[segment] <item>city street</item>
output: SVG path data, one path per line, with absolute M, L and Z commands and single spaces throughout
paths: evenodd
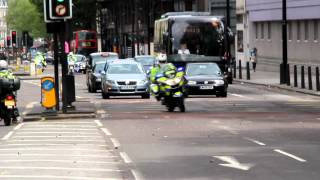
M 87 102 L 87 106 L 94 106 L 97 114 L 97 118 L 91 118 L 27 121 L 17 126 L 6 127 L 2 125 L 0 132 L 1 137 L 0 146 L 0 179 L 65 179 L 86 179 L 90 180 L 111 179 L 198 179 L 215 179 L 219 180 L 240 179 L 244 180 L 251 179 L 275 180 L 282 179 L 298 180 L 302 179 L 315 180 L 320 176 L 318 169 L 320 162 L 318 155 L 320 147 L 319 138 L 320 106 L 319 97 L 291 92 L 284 90 L 240 83 L 229 85 L 228 98 L 217 98 L 213 96 L 192 96 L 186 100 L 186 113 L 175 112 L 169 113 L 162 104 L 154 99 L 142 99 L 138 97 L 112 97 L 106 100 L 102 99 L 100 91 L 96 93 L 88 93 L 85 83 L 85 75 L 76 74 L 76 91 L 77 101 Z M 40 108 L 40 80 L 24 80 L 18 96 L 20 112 L 26 114 Z

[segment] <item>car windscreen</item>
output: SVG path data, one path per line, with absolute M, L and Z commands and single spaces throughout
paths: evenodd
M 136 61 L 140 63 L 144 66 L 147 65 L 148 66 L 149 65 L 153 65 L 155 61 L 155 58 L 151 57 L 140 57 L 136 58 Z
M 143 70 L 142 67 L 137 64 L 112 64 L 108 66 L 107 74 L 141 74 L 145 72 Z
M 214 63 L 209 64 L 205 64 L 206 63 L 202 64 L 188 64 L 187 67 L 186 75 L 190 76 L 205 75 L 220 75 L 221 73 L 221 71 L 217 64 L 212 64 Z
M 103 71 L 104 67 L 105 67 L 105 63 L 99 63 L 95 65 L 94 73 L 95 71 L 95 73 L 99 73 L 99 72 Z
M 75 61 L 80 62 L 85 62 L 86 60 L 85 56 L 76 56 L 77 60 Z

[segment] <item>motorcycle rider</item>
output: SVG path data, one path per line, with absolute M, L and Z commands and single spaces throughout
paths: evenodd
M 7 79 L 15 79 L 15 77 L 12 72 L 8 69 L 8 65 L 7 61 L 3 60 L 0 60 L 0 78 Z M 16 107 L 15 112 L 17 119 L 16 118 L 17 122 L 15 123 L 18 123 L 22 121 L 22 119 L 20 118 L 18 109 Z M 1 90 L 0 93 L 0 97 L 4 96 L 5 94 L 6 93 Z M 2 88 L 1 86 L 0 89 Z
M 34 60 L 35 63 L 37 67 L 42 67 L 42 71 L 44 71 L 44 69 L 47 65 L 44 55 L 40 52 L 37 52 L 35 57 Z
M 151 69 L 150 72 L 150 83 L 151 81 L 150 88 L 151 92 L 159 102 L 160 98 L 161 100 L 161 96 L 159 94 L 159 86 L 156 80 L 157 73 L 158 74 L 163 72 L 163 68 L 166 66 L 167 58 L 166 54 L 162 53 L 160 53 L 157 57 L 156 59 L 157 61 Z
M 73 52 L 70 52 L 67 57 L 68 67 L 71 65 L 73 65 L 74 66 L 77 59 Z

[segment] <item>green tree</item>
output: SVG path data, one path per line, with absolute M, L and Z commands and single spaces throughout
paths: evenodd
M 35 4 L 31 3 L 30 0 L 9 0 L 8 3 L 8 13 L 6 17 L 6 20 L 8 25 L 10 29 L 14 29 L 21 32 L 23 31 L 27 31 L 34 37 L 43 37 L 46 35 L 45 26 L 42 16 Z

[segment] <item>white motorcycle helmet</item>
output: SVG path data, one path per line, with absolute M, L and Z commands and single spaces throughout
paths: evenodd
M 163 53 L 160 53 L 157 57 L 158 62 L 161 63 L 166 63 L 167 61 L 167 55 Z
M 3 60 L 0 60 L 0 70 L 7 70 L 8 69 L 8 65 L 7 61 Z

